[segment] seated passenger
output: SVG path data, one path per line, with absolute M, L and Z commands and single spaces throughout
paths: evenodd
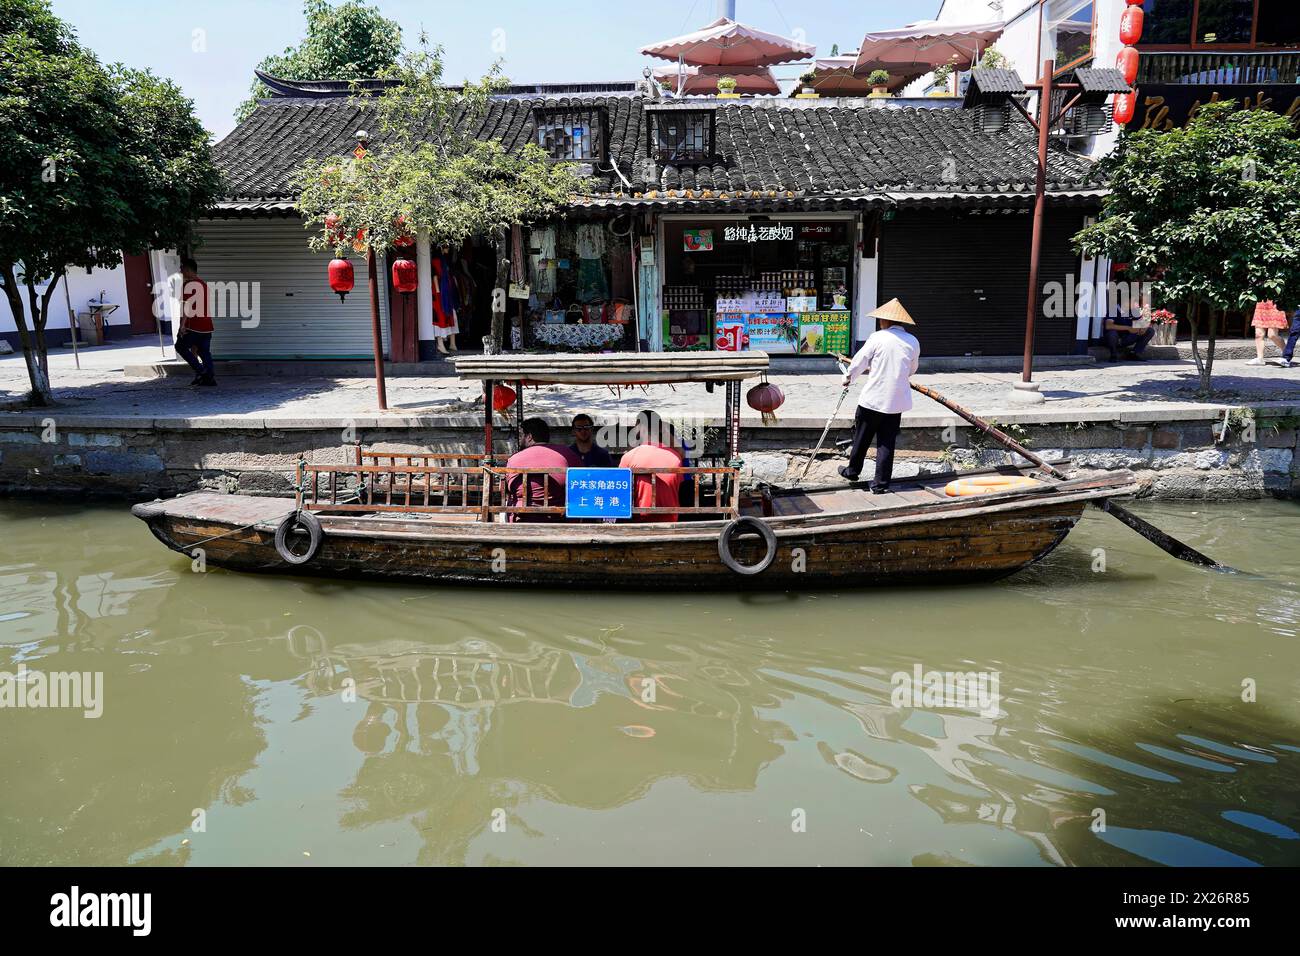
M 521 449 L 509 458 L 506 468 L 563 469 L 582 466 L 579 457 L 565 446 L 549 444 L 550 430 L 545 421 L 539 418 L 530 418 L 521 423 Z M 507 481 L 508 504 L 515 507 L 520 505 L 563 507 L 565 502 L 565 486 L 563 473 L 556 475 L 529 475 L 526 485 L 522 475 L 513 476 Z M 550 522 L 563 520 L 563 514 L 509 514 L 509 520 L 521 522 Z M 546 499 L 549 488 L 549 503 Z
M 623 454 L 619 467 L 628 468 L 672 468 L 683 467 L 684 455 L 676 445 L 671 429 L 655 412 L 647 410 L 638 414 L 634 437 L 640 443 Z M 679 507 L 679 490 L 683 478 L 682 474 L 660 474 L 656 475 L 633 475 L 634 507 Z M 633 520 L 643 522 L 678 521 L 678 514 L 635 514 Z
M 575 441 L 569 448 L 580 458 L 583 467 L 613 467 L 613 461 L 608 451 L 594 441 L 594 423 L 592 417 L 584 413 L 574 417 L 571 426 Z

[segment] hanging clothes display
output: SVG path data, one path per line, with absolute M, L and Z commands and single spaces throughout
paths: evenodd
M 433 277 L 432 288 L 434 319 L 433 332 L 439 351 L 445 351 L 447 343 L 455 350 L 455 335 L 459 332 L 458 311 L 460 307 L 460 294 L 455 275 L 455 266 L 445 247 L 431 259 Z
M 604 301 L 610 297 L 602 258 L 605 251 L 605 240 L 603 223 L 583 223 L 576 228 L 576 250 L 579 260 L 577 280 L 577 300 L 582 303 L 592 303 Z
M 555 226 L 543 226 L 530 229 L 530 272 L 532 293 L 546 295 L 556 292 L 557 247 Z

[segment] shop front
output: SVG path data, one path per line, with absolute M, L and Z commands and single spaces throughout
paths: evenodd
M 657 345 L 666 351 L 701 350 L 760 350 L 773 354 L 807 355 L 846 354 L 852 350 L 858 233 L 858 218 L 853 214 L 834 216 L 664 216 L 659 231 L 661 278 L 661 329 Z

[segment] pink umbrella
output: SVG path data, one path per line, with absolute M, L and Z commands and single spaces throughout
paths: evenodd
M 641 49 L 642 54 L 689 65 L 706 66 L 743 66 L 756 67 L 805 59 L 815 54 L 815 46 L 761 31 L 727 18 L 722 17 L 702 29 L 686 35 L 652 44 Z
M 951 26 L 932 21 L 921 21 L 900 29 L 867 34 L 859 49 L 854 69 L 856 73 L 863 74 L 878 69 L 918 76 L 943 65 L 977 61 L 983 51 L 1001 35 L 1005 25 L 1001 22 Z
M 864 94 L 870 92 L 870 87 L 863 76 L 856 75 L 853 71 L 857 55 L 857 52 L 818 59 L 814 60 L 812 87 L 819 93 Z
M 714 94 L 718 93 L 717 80 L 723 76 L 730 76 L 736 80 L 735 92 L 759 95 L 780 93 L 780 86 L 769 68 L 742 68 L 686 66 L 682 68 L 684 76 L 681 92 L 685 94 Z M 663 68 L 654 71 L 655 79 L 661 83 L 675 88 L 678 81 L 678 68 Z

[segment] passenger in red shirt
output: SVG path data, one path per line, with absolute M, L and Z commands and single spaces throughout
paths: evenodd
M 209 301 L 207 284 L 198 276 L 196 261 L 189 256 L 181 259 L 182 273 L 182 295 L 181 312 L 175 346 L 176 353 L 186 361 L 196 373 L 190 385 L 215 386 L 214 368 L 211 353 L 211 340 L 214 327 L 209 312 Z
M 620 462 L 621 468 L 678 468 L 683 466 L 684 454 L 677 446 L 670 427 L 654 411 L 643 411 L 638 414 L 636 436 L 640 443 L 622 455 Z M 679 507 L 679 491 L 684 476 L 680 474 L 660 474 L 656 475 L 634 475 L 634 507 Z M 678 514 L 636 514 L 632 520 L 642 522 L 678 521 Z
M 507 468 L 546 468 L 565 469 L 571 467 L 582 467 L 581 459 L 568 447 L 549 443 L 550 431 L 546 422 L 539 418 L 530 418 L 521 423 L 521 449 L 507 460 Z M 565 503 L 565 476 L 544 476 L 540 474 L 528 477 L 526 491 L 523 476 L 514 476 L 506 483 L 510 506 L 528 505 L 539 506 L 546 504 L 546 489 L 549 485 L 549 506 L 563 507 Z M 563 514 L 511 514 L 508 519 L 518 522 L 551 522 L 564 520 Z

